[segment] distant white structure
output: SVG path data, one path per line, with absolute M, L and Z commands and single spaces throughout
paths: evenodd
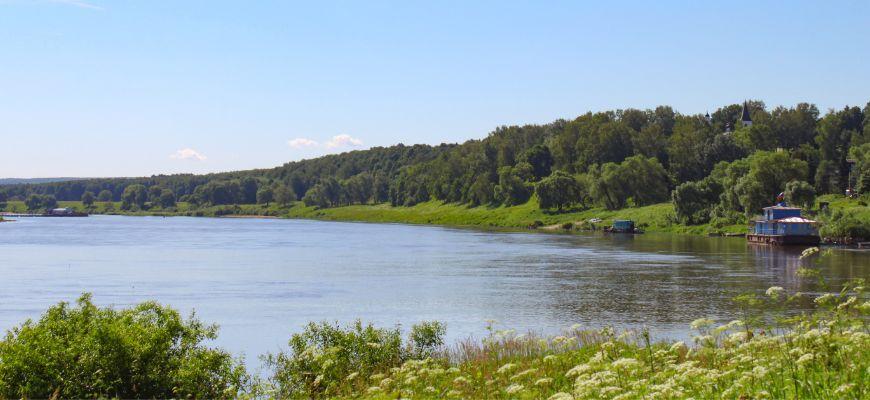
M 73 209 L 67 208 L 55 208 L 50 211 L 51 216 L 52 215 L 70 215 L 74 213 Z

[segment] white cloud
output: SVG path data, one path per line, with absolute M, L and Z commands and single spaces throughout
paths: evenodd
M 360 139 L 351 137 L 350 135 L 345 134 L 341 134 L 333 137 L 333 138 L 324 144 L 327 148 L 350 147 L 357 147 L 362 145 L 363 143 Z
M 57 3 L 83 8 L 101 11 L 105 10 L 104 8 L 84 1 L 76 0 L 48 0 L 53 3 Z
M 313 147 L 318 146 L 318 142 L 310 139 L 304 138 L 297 138 L 290 140 L 286 143 L 292 148 L 300 148 Z
M 184 148 L 177 151 L 169 156 L 172 159 L 187 160 L 204 161 L 208 158 L 206 156 L 195 150 L 190 148 Z

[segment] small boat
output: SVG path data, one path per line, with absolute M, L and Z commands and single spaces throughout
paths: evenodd
M 636 234 L 640 234 L 644 232 L 636 227 L 634 221 L 630 220 L 614 220 L 613 225 L 612 225 L 603 229 L 605 233 L 619 233 Z
M 73 209 L 69 208 L 55 208 L 47 211 L 43 216 L 52 217 L 86 217 L 89 215 L 86 213 L 77 211 Z
M 817 228 L 818 222 L 802 217 L 801 208 L 788 206 L 783 202 L 774 206 L 763 208 L 762 219 L 754 221 L 750 231 L 746 236 L 749 243 L 776 245 L 798 245 L 815 246 L 821 243 Z

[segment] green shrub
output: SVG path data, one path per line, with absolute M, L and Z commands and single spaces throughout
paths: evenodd
M 834 212 L 824 218 L 822 227 L 820 230 L 820 234 L 825 237 L 838 238 L 870 238 L 870 227 L 863 221 L 851 212 L 839 210 L 835 210 Z
M 274 371 L 270 381 L 274 396 L 281 398 L 314 398 L 342 396 L 368 387 L 366 379 L 383 374 L 413 358 L 430 356 L 442 345 L 445 326 L 437 322 L 427 322 L 413 326 L 409 342 L 404 344 L 399 328 L 392 329 L 376 328 L 370 324 L 364 325 L 359 321 L 344 329 L 336 323 L 323 322 L 309 324 L 302 333 L 294 334 L 289 341 L 289 351 L 265 356 L 266 365 Z
M 444 345 L 444 336 L 446 333 L 446 325 L 437 321 L 425 321 L 412 327 L 409 337 L 410 355 L 411 358 L 422 359 L 432 356 Z
M 168 398 L 173 397 L 232 398 L 244 391 L 250 381 L 243 364 L 224 351 L 206 347 L 202 342 L 216 337 L 218 327 L 205 325 L 193 316 L 184 321 L 176 310 L 151 302 L 142 303 L 132 308 L 119 310 L 94 306 L 88 293 L 77 299 L 75 307 L 63 302 L 48 309 L 38 322 L 28 321 L 9 331 L 0 343 L 0 398 Z

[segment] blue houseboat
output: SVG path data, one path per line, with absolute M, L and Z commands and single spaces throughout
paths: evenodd
M 801 214 L 801 209 L 796 207 L 788 207 L 783 202 L 775 206 L 767 207 L 763 209 L 762 219 L 754 221 L 747 238 L 750 243 L 757 243 L 777 245 L 818 245 L 820 241 L 816 221 L 804 218 Z

